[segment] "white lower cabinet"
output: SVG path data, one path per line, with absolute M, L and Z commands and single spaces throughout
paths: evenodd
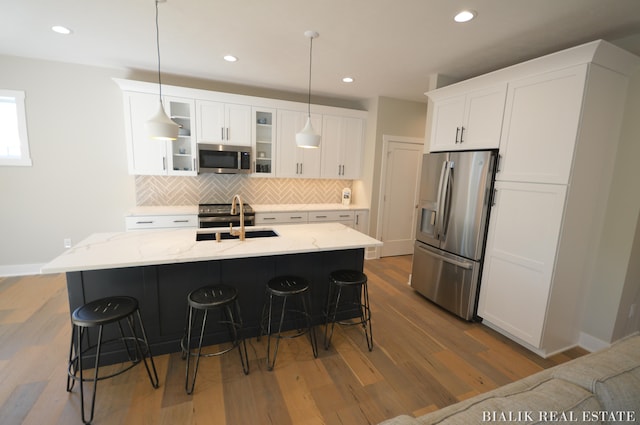
M 283 224 L 308 223 L 308 212 L 303 212 L 296 211 L 292 212 L 255 212 L 255 221 L 256 225 Z
M 356 210 L 313 210 L 309 211 L 288 211 L 266 212 L 255 212 L 255 221 L 256 225 L 261 226 L 272 224 L 289 224 L 304 223 L 327 222 L 340 223 L 353 228 L 360 226 L 366 226 L 366 218 L 363 214 L 367 212 L 363 210 L 354 211 Z
M 317 212 L 309 212 L 309 222 L 335 222 L 343 224 L 349 227 L 354 227 L 354 217 L 355 213 L 352 211 L 321 211 Z
M 478 315 L 485 320 L 536 348 L 540 348 L 541 340 L 545 322 L 550 289 L 552 282 L 558 242 L 563 216 L 566 187 L 561 185 L 503 182 L 496 182 L 496 197 L 490 221 L 478 309 Z
M 163 228 L 178 228 L 187 227 L 198 228 L 198 219 L 196 214 L 189 214 L 187 215 L 141 215 L 125 217 L 126 230 L 160 229 Z

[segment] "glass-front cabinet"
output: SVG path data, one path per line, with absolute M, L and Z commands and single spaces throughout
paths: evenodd
M 275 143 L 276 113 L 275 109 L 262 108 L 254 107 L 252 111 L 254 129 L 253 134 L 254 167 L 253 176 L 260 177 L 275 177 Z
M 180 126 L 179 130 L 178 139 L 169 143 L 168 147 L 169 153 L 169 166 L 168 175 L 174 175 L 194 176 L 197 174 L 196 159 L 196 145 L 195 136 L 192 130 L 195 129 L 195 102 L 189 99 L 166 97 L 165 102 L 170 118 Z

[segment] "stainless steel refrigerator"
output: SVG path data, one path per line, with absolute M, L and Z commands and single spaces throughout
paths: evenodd
M 478 289 L 495 173 L 496 151 L 486 150 L 482 151 L 450 152 L 425 154 L 423 159 L 416 238 L 412 269 L 411 286 L 418 292 L 435 303 L 467 320 L 472 320 L 475 314 Z

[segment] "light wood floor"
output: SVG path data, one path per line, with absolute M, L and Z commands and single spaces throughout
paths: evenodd
M 99 383 L 94 424 L 343 424 L 374 424 L 400 414 L 419 415 L 489 390 L 584 354 L 580 348 L 543 360 L 481 324 L 464 322 L 439 309 L 415 293 L 407 284 L 411 263 L 411 255 L 366 261 L 373 316 L 374 350 L 369 353 L 359 327 L 337 328 L 330 351 L 319 347 L 319 358 L 314 360 L 307 338 L 286 339 L 281 346 L 275 370 L 269 373 L 265 368 L 264 341 L 249 340 L 251 374 L 244 376 L 236 353 L 202 360 L 194 395 L 188 397 L 184 390 L 184 364 L 179 355 L 156 356 L 161 387 L 155 391 L 148 382 L 145 369 L 140 366 L 123 375 Z M 65 392 L 66 364 L 70 332 L 69 315 L 64 274 L 0 279 L 0 424 L 80 424 L 78 390 Z

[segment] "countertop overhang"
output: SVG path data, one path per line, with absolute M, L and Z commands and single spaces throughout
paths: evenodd
M 257 238 L 244 240 L 196 241 L 196 233 L 224 231 L 229 229 L 196 229 L 190 228 L 134 231 L 110 233 L 97 233 L 88 237 L 40 269 L 42 273 L 53 273 L 94 270 L 215 260 L 279 255 L 362 248 L 381 246 L 382 242 L 368 236 L 351 228 L 338 223 L 312 223 L 249 227 L 250 230 L 271 229 L 278 233 L 279 237 Z

